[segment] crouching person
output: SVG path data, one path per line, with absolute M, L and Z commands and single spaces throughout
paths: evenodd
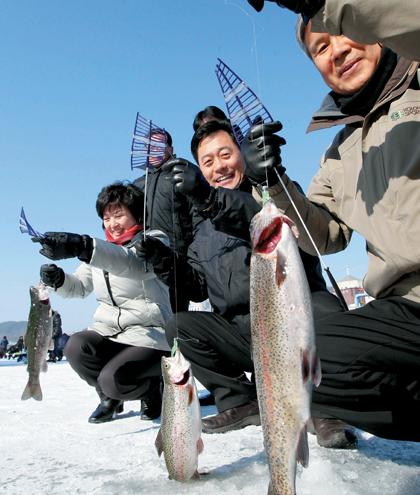
M 83 380 L 96 389 L 101 403 L 88 419 L 89 423 L 101 423 L 112 420 L 114 414 L 123 411 L 123 402 L 127 400 L 142 400 L 141 419 L 155 419 L 160 416 L 162 399 L 161 384 L 161 356 L 169 354 L 169 347 L 166 340 L 164 326 L 172 314 L 167 287 L 155 276 L 152 265 L 148 266 L 136 257 L 134 244 L 143 233 L 142 216 L 144 197 L 140 190 L 133 185 L 117 182 L 102 189 L 96 203 L 97 213 L 102 220 L 105 231 L 106 241 L 84 235 L 55 232 L 46 233 L 47 238 L 33 238 L 33 242 L 40 242 L 43 247 L 39 252 L 50 259 L 57 260 L 77 257 L 84 263 L 72 274 L 68 274 L 55 265 L 41 265 L 41 280 L 63 298 L 86 298 L 93 290 L 99 304 L 94 316 L 94 323 L 85 330 L 72 335 L 65 348 L 66 359 Z M 167 237 L 161 231 L 148 231 L 149 235 L 169 245 Z

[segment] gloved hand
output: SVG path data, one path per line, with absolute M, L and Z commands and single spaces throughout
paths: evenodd
M 274 168 L 281 164 L 280 147 L 287 143 L 283 138 L 274 134 L 282 129 L 282 124 L 278 121 L 269 123 L 257 125 L 251 128 L 246 135 L 242 143 L 241 149 L 246 165 L 245 174 L 253 182 L 259 184 L 263 184 L 268 182 L 268 186 L 272 186 L 278 182 L 278 177 Z M 284 168 L 280 173 L 284 173 Z
M 175 192 L 185 195 L 191 202 L 195 206 L 197 210 L 201 211 L 206 209 L 212 205 L 216 191 L 214 187 L 211 186 L 204 177 L 200 169 L 195 165 L 184 159 L 178 158 L 169 161 L 164 164 L 163 172 L 167 172 L 172 171 L 172 180 Z
M 45 232 L 46 238 L 40 238 L 36 237 L 32 238 L 32 242 L 38 242 L 42 244 L 42 248 L 39 252 L 43 255 L 52 260 L 56 260 L 67 259 L 77 257 L 82 261 L 86 262 L 90 262 L 93 250 L 93 239 L 86 235 L 80 235 L 71 233 L 53 232 Z
M 277 3 L 278 6 L 289 9 L 293 12 L 302 14 L 305 20 L 305 24 L 321 9 L 325 2 L 325 0 L 266 0 Z M 248 2 L 258 13 L 262 10 L 264 6 L 264 0 L 248 0 Z
M 139 240 L 135 244 L 136 254 L 139 260 L 150 263 L 154 266 L 161 264 L 164 258 L 170 257 L 172 253 L 171 249 L 158 239 L 154 237 L 146 235 L 146 237 L 140 236 Z
M 65 278 L 65 274 L 63 270 L 54 264 L 49 265 L 45 264 L 41 266 L 40 273 L 40 277 L 43 283 L 47 285 L 56 289 L 60 287 L 64 284 Z

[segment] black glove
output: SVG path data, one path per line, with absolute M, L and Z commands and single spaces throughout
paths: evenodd
M 42 248 L 39 252 L 43 255 L 52 260 L 58 260 L 78 257 L 81 261 L 90 262 L 93 251 L 93 239 L 86 235 L 80 235 L 71 233 L 51 232 L 45 232 L 46 238 L 40 238 L 36 237 L 32 238 L 32 242 L 38 242 L 42 244 Z
M 241 149 L 246 165 L 245 174 L 253 183 L 260 184 L 268 183 L 268 187 L 278 183 L 278 177 L 275 170 L 276 167 L 281 164 L 280 147 L 286 143 L 283 138 L 274 134 L 282 129 L 282 124 L 278 121 L 269 123 L 257 125 L 251 128 L 246 135 L 242 143 Z M 285 169 L 279 170 L 281 176 Z
M 184 159 L 178 158 L 164 163 L 164 172 L 172 171 L 172 180 L 175 192 L 187 196 L 196 209 L 200 211 L 204 210 L 211 206 L 215 197 L 216 189 L 210 185 L 204 177 L 200 169 L 195 165 Z
M 305 20 L 305 24 L 321 9 L 325 2 L 325 0 L 266 0 L 277 3 L 278 6 L 289 9 L 293 12 L 302 14 Z M 248 2 L 258 13 L 262 10 L 264 6 L 264 0 L 248 0 Z
M 64 284 L 65 278 L 65 274 L 63 270 L 54 264 L 50 265 L 45 264 L 41 266 L 40 273 L 40 277 L 43 283 L 47 285 L 56 289 L 60 287 Z
M 162 263 L 164 258 L 170 257 L 172 253 L 171 249 L 165 245 L 162 241 L 154 237 L 146 235 L 146 237 L 141 236 L 135 244 L 136 254 L 139 260 L 150 263 L 154 266 L 156 266 Z

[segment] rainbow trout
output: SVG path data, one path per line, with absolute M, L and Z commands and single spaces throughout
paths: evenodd
M 201 438 L 201 412 L 195 383 L 190 364 L 183 356 L 178 347 L 172 358 L 162 357 L 162 371 L 164 383 L 163 403 L 162 408 L 161 427 L 158 433 L 155 444 L 159 457 L 164 452 L 165 462 L 171 479 L 184 482 L 188 481 L 192 478 L 200 478 L 197 468 L 198 462 L 198 455 L 203 451 L 203 442 Z
M 51 309 L 48 290 L 43 286 L 35 287 L 31 286 L 30 289 L 31 307 L 28 320 L 27 331 L 25 337 L 25 344 L 27 348 L 28 363 L 27 370 L 29 374 L 29 379 L 22 395 L 21 400 L 26 400 L 30 398 L 41 401 L 43 396 L 40 385 L 40 371 L 47 372 L 47 364 L 46 359 L 52 336 L 54 312 Z
M 307 467 L 309 458 L 307 435 L 307 423 L 310 418 L 310 407 L 313 384 L 319 385 L 321 377 L 321 368 L 316 352 L 314 327 L 310 292 L 305 272 L 297 246 L 298 228 L 288 217 L 281 214 L 272 200 L 268 200 L 261 211 L 253 219 L 250 227 L 252 247 L 250 292 L 252 348 L 264 442 L 270 474 L 269 495 L 295 495 L 296 461 Z

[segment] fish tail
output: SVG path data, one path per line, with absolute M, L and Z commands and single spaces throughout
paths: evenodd
M 28 382 L 24 390 L 22 395 L 21 400 L 28 400 L 29 398 L 33 398 L 38 401 L 41 401 L 43 397 L 41 389 L 40 384 L 39 382 L 34 382 L 28 381 Z
M 309 461 L 309 451 L 307 435 L 307 425 L 305 424 L 301 429 L 297 447 L 296 458 L 304 468 L 308 467 Z

